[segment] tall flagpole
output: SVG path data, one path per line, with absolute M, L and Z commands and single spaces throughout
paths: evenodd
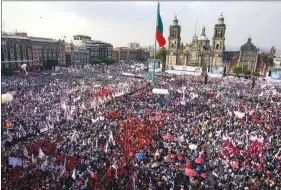
M 154 52 L 153 67 L 152 83 L 153 87 L 155 87 L 155 65 L 156 51 L 157 43 L 156 45 L 157 41 L 156 43 L 157 40 L 156 37 L 157 31 L 158 17 L 159 6 L 159 2 L 158 0 L 157 7 L 157 13 L 156 26 L 155 37 Z

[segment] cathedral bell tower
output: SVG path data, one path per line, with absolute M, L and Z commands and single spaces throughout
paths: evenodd
M 176 15 L 173 21 L 173 23 L 174 24 L 170 25 L 169 31 L 170 31 L 168 39 L 169 40 L 168 49 L 171 50 L 178 50 L 181 44 L 180 45 L 181 39 L 180 34 L 181 30 L 181 26 L 178 25 L 178 20 Z
M 223 63 L 222 62 L 223 53 L 225 49 L 225 36 L 226 26 L 224 23 L 224 18 L 222 14 L 221 13 L 221 17 L 218 19 L 218 23 L 215 25 L 214 29 L 214 33 L 212 47 L 212 52 L 214 57 L 213 58 L 213 65 L 216 66 L 222 66 Z
M 172 26 L 171 24 L 169 30 L 168 44 L 168 48 L 166 58 L 166 66 L 171 67 L 173 67 L 173 65 L 179 65 L 180 63 L 180 55 L 181 39 L 180 35 L 181 31 L 181 26 L 179 26 L 177 16 L 175 16 Z

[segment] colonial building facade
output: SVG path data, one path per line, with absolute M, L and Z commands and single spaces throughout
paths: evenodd
M 1 42 L 1 65 L 3 69 L 11 69 L 15 70 L 20 68 L 22 64 L 27 64 L 27 70 L 31 70 L 43 68 L 49 59 L 54 59 L 58 61 L 58 64 L 63 65 L 65 64 L 65 42 L 61 40 L 57 41 L 50 38 L 46 38 L 32 37 L 27 35 L 27 33 L 14 33 L 12 34 L 2 33 Z
M 259 49 L 251 42 L 251 37 L 249 37 L 247 43 L 241 46 L 240 50 L 239 61 L 238 60 L 239 64 L 238 65 L 242 67 L 243 72 L 247 71 L 254 72 L 256 71 L 257 62 L 258 54 Z
M 90 55 L 90 51 L 85 47 L 79 46 L 75 46 L 75 45 L 71 43 L 72 44 L 66 45 L 65 49 L 66 55 L 66 64 L 69 65 L 82 65 L 87 64 L 89 63 Z
M 100 60 L 108 59 L 112 59 L 112 54 L 113 48 L 112 44 L 100 41 L 99 41 L 90 40 L 85 42 L 85 46 L 90 52 L 90 57 L 89 62 L 91 63 L 95 63 L 95 61 Z
M 191 65 L 205 67 L 203 70 L 206 70 L 206 67 L 213 67 L 223 66 L 223 53 L 225 49 L 225 34 L 226 26 L 224 23 L 224 19 L 222 14 L 214 28 L 214 35 L 212 41 L 213 48 L 210 44 L 210 41 L 206 35 L 206 30 L 204 26 L 200 35 L 201 36 L 193 35 L 191 43 L 184 45 L 181 41 L 181 27 L 178 23 L 177 15 L 174 19 L 173 23 L 170 27 L 170 31 L 168 39 L 168 46 L 166 58 L 166 67 L 173 67 L 173 65 L 184 65 L 182 66 Z
M 115 47 L 113 51 L 113 59 L 117 61 L 123 61 L 127 62 L 134 61 L 147 61 L 147 60 L 149 57 L 150 53 L 148 52 L 144 49 L 140 48 L 136 49 L 132 49 L 125 47 Z
M 247 41 L 244 45 L 241 46 L 240 51 L 232 52 L 224 52 L 224 61 L 226 64 L 227 68 L 227 72 L 231 74 L 234 66 L 238 66 L 242 67 L 243 74 L 248 72 L 252 73 L 256 72 L 260 74 L 261 75 L 266 75 L 267 71 L 269 71 L 270 68 L 274 66 L 273 62 L 275 55 L 276 51 L 274 47 L 271 48 L 270 52 L 262 52 L 252 43 L 252 39 L 250 36 Z

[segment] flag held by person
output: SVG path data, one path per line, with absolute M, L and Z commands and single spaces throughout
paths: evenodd
M 104 152 L 107 153 L 108 152 L 107 148 L 108 150 L 108 143 L 107 141 L 104 149 Z
M 175 141 L 177 141 L 181 143 L 182 142 L 184 142 L 184 135 L 181 135 L 181 136 L 175 139 Z
M 157 19 L 156 34 L 156 38 L 159 45 L 159 47 L 163 47 L 166 43 L 166 41 L 163 35 L 163 26 L 162 19 L 160 13 L 160 3 L 158 3 L 157 15 Z
M 12 129 L 13 127 L 13 126 L 12 122 L 8 121 L 6 121 L 6 128 L 8 129 Z
M 74 169 L 72 175 L 73 180 L 76 180 L 76 169 Z
M 7 140 L 10 142 L 12 142 L 13 138 L 11 133 L 7 128 Z
M 13 167 L 18 166 L 22 166 L 22 159 L 13 157 L 9 157 L 8 160 L 9 165 L 12 165 Z
M 36 158 L 35 160 L 33 153 L 31 158 L 32 162 L 32 163 L 36 163 Z
M 39 158 L 43 159 L 43 158 L 45 155 L 41 149 L 40 147 L 39 150 Z
M 24 147 L 23 154 L 24 156 L 28 158 L 29 156 L 28 155 L 28 151 L 26 147 Z
M 26 132 L 23 127 L 24 126 L 20 125 L 19 131 L 21 135 L 25 137 L 26 136 Z
M 88 170 L 88 171 L 93 179 L 95 180 L 94 189 L 95 190 L 97 190 L 98 182 L 98 178 L 97 174 L 93 172 Z
M 117 171 L 118 167 L 117 162 L 116 160 L 112 166 L 112 168 L 116 169 L 115 170 L 115 178 L 118 179 L 118 177 L 117 173 L 118 175 Z

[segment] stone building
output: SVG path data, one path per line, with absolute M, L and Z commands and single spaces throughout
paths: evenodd
M 215 24 L 212 45 L 211 67 L 223 66 L 223 54 L 225 50 L 225 39 L 226 25 L 224 22 L 224 18 L 221 14 L 221 16 L 218 20 L 217 24 Z
M 274 58 L 274 67 L 280 69 L 281 69 L 281 54 L 276 54 Z
M 238 65 L 242 67 L 243 72 L 247 71 L 254 72 L 256 71 L 257 61 L 259 49 L 253 44 L 251 40 L 252 40 L 251 37 L 249 37 L 247 43 L 241 46 L 239 54 L 239 58 Z
M 126 61 L 126 63 L 129 59 L 129 48 L 127 47 L 115 47 L 113 51 L 114 51 L 114 59 L 117 61 Z
M 134 42 L 130 43 L 128 43 L 128 48 L 131 49 L 139 49 L 140 47 L 140 43 Z
M 92 40 L 90 36 L 84 35 L 74 35 L 73 38 L 73 43 L 76 48 L 78 48 L 81 53 L 86 55 L 87 50 L 89 51 L 90 55 L 89 59 L 89 63 L 94 63 L 99 60 L 112 59 L 112 54 L 113 48 L 112 44 L 100 41 L 94 40 Z M 84 53 L 81 52 L 84 51 Z
M 92 40 L 91 39 L 91 37 L 86 35 L 74 35 L 73 38 L 73 44 L 76 46 L 85 46 L 85 42 L 88 41 Z
M 126 47 L 115 47 L 113 51 L 113 59 L 117 61 L 123 61 L 127 62 L 134 61 L 139 61 L 139 62 L 143 61 L 147 61 L 150 55 L 150 52 L 148 52 L 145 50 L 141 48 L 135 49 L 130 49 Z
M 27 70 L 35 70 L 43 68 L 47 63 L 48 59 L 54 59 L 58 61 L 58 64 L 63 65 L 65 64 L 65 51 L 64 47 L 66 42 L 60 40 L 58 41 L 48 38 L 32 37 L 27 35 L 27 33 L 14 33 L 10 34 L 6 33 L 2 33 L 1 52 L 1 67 L 5 69 L 5 68 L 15 70 L 20 69 L 22 64 L 27 64 Z
M 90 51 L 85 47 L 79 46 L 75 46 L 75 45 L 71 43 L 65 47 L 66 57 L 66 64 L 69 65 L 82 65 L 87 64 L 89 63 L 90 55 Z
M 252 40 L 250 36 L 247 41 L 244 45 L 241 46 L 240 51 L 232 52 L 224 52 L 224 60 L 227 66 L 227 73 L 232 74 L 232 71 L 233 67 L 237 66 L 241 66 L 242 68 L 243 73 L 247 73 L 248 72 L 252 73 L 257 72 L 261 75 L 266 75 L 270 68 L 274 66 L 273 59 L 274 61 L 275 54 L 276 52 L 274 46 L 273 49 L 272 47 L 270 52 L 261 52 L 252 42 Z
M 112 44 L 100 41 L 89 40 L 91 41 L 85 41 L 85 46 L 90 52 L 90 57 L 89 62 L 91 63 L 95 63 L 95 61 L 99 60 L 112 59 L 112 54 L 113 48 Z
M 169 29 L 170 30 L 168 40 L 168 46 L 166 58 L 166 66 L 171 67 L 174 65 L 180 65 L 184 66 L 191 65 L 197 66 L 204 67 L 203 70 L 206 71 L 207 67 L 214 67 L 223 66 L 223 54 L 225 47 L 225 34 L 226 26 L 224 23 L 224 19 L 222 14 L 214 28 L 214 36 L 212 41 L 213 47 L 210 46 L 210 41 L 206 35 L 206 30 L 204 26 L 200 35 L 201 36 L 193 35 L 191 43 L 187 43 L 184 45 L 181 41 L 181 27 L 178 23 L 177 15 L 174 19 L 172 24 Z

